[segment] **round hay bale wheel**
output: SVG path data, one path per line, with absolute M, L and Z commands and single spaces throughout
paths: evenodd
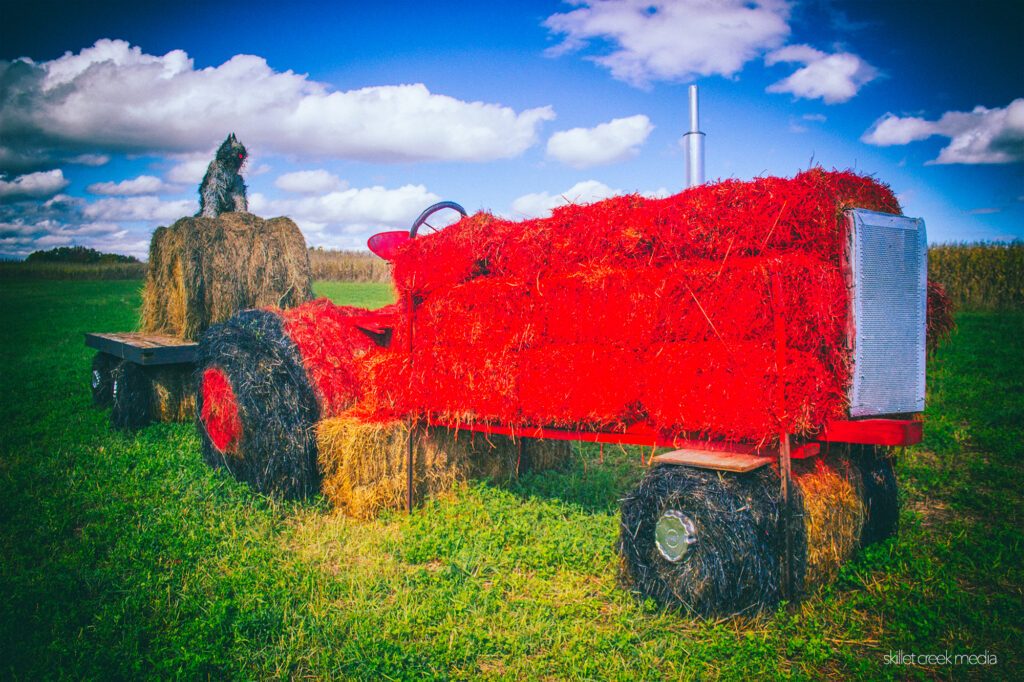
M 752 472 L 735 474 L 687 467 L 659 465 L 651 470 L 631 495 L 622 502 L 619 548 L 623 561 L 623 580 L 632 591 L 651 598 L 665 608 L 679 608 L 708 618 L 749 613 L 776 606 L 782 593 L 780 561 L 784 538 L 780 525 L 780 482 L 777 474 L 768 466 Z M 797 523 L 792 524 L 793 585 L 798 589 L 803 579 L 804 536 Z M 791 495 L 794 519 L 803 512 L 799 493 Z
M 124 430 L 135 430 L 146 426 L 151 423 L 153 392 L 152 380 L 142 366 L 128 361 L 120 361 L 111 372 L 111 393 L 112 399 L 111 422 L 114 428 Z
M 851 445 L 853 460 L 860 472 L 863 485 L 864 519 L 860 540 L 862 548 L 898 535 L 899 509 L 898 490 L 893 463 L 893 459 L 884 447 L 867 445 Z
M 196 415 L 205 461 L 212 466 L 225 468 L 238 480 L 243 481 L 261 493 L 291 499 L 305 498 L 319 491 L 320 477 L 317 468 L 314 426 L 320 415 L 318 403 L 298 350 L 286 333 L 280 315 L 268 310 L 247 310 L 208 330 L 200 340 L 196 373 Z
M 112 355 L 102 352 L 97 352 L 92 361 L 90 379 L 91 391 L 93 404 L 98 407 L 110 407 L 113 402 L 113 370 L 121 360 Z

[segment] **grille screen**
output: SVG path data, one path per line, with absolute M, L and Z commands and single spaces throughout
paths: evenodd
M 854 353 L 854 369 L 850 400 L 852 417 L 919 412 L 923 411 L 925 394 L 927 255 L 924 220 L 858 210 L 846 212 L 850 233 L 851 264 L 853 285 Z

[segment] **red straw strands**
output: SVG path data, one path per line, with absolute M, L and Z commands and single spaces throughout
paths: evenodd
M 364 315 L 370 311 L 348 306 L 338 306 L 326 299 L 319 299 L 300 306 L 278 312 L 284 323 L 284 331 L 297 347 L 321 408 L 321 417 L 334 416 L 352 405 L 361 395 L 360 359 L 375 344 L 352 324 L 351 318 Z
M 843 412 L 850 362 L 843 342 L 848 299 L 839 268 L 842 209 L 853 207 L 899 213 L 892 191 L 868 177 L 816 169 L 791 179 L 771 178 L 704 185 L 665 199 L 618 197 L 585 207 L 571 206 L 556 210 L 550 218 L 516 223 L 480 214 L 402 247 L 395 261 L 394 280 L 401 300 L 411 293 L 416 301 L 412 357 L 408 351 L 406 310 L 396 325 L 392 349 L 367 357 L 367 409 L 378 414 L 408 414 L 516 425 L 607 428 L 648 420 L 665 432 L 699 432 L 710 437 L 764 440 L 781 430 L 808 433 Z M 775 314 L 782 314 L 786 351 L 785 367 L 777 367 Z M 778 278 L 783 300 L 772 302 L 772 278 Z
M 200 415 L 212 443 L 221 452 L 234 453 L 242 430 L 238 410 L 238 403 L 227 377 L 223 371 L 217 368 L 209 368 L 204 371 L 201 381 L 202 407 Z

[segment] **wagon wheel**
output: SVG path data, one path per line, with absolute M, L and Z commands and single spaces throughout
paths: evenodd
M 435 227 L 426 222 L 428 218 L 435 214 L 448 209 L 456 211 L 464 218 L 468 215 L 465 209 L 460 205 L 451 201 L 441 201 L 430 206 L 421 213 L 414 222 L 409 233 L 410 238 L 415 238 L 421 226 L 425 226 L 434 232 L 439 232 L 443 227 Z
M 851 453 L 853 461 L 859 469 L 863 486 L 864 514 L 864 522 L 861 533 L 861 546 L 864 547 L 898 535 L 899 507 L 898 491 L 892 458 L 884 447 L 867 445 L 851 445 Z
M 783 535 L 779 522 L 779 481 L 777 473 L 768 466 L 749 473 L 727 473 L 682 466 L 658 466 L 651 470 L 632 494 L 622 501 L 619 546 L 623 561 L 623 580 L 631 590 L 670 609 L 680 608 L 709 618 L 774 608 L 781 596 L 780 560 Z M 803 561 L 793 561 L 793 585 L 802 585 Z M 794 557 L 806 555 L 802 534 L 794 533 Z
M 109 407 L 113 401 L 113 384 L 112 371 L 120 360 L 109 353 L 97 352 L 93 359 L 91 367 L 90 382 L 93 404 L 98 407 Z
M 132 362 L 122 361 L 111 372 L 111 389 L 112 399 L 111 422 L 115 429 L 134 430 L 147 426 L 152 421 L 153 399 L 153 383 L 145 368 Z

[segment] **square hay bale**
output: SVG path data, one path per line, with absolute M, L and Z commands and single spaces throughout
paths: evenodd
M 861 534 L 865 517 L 865 502 L 859 485 L 860 472 L 845 458 L 833 457 L 826 460 L 816 458 L 810 462 L 797 462 L 794 468 L 794 482 L 802 497 L 803 509 L 802 519 L 806 541 L 806 567 L 804 577 L 805 592 L 834 582 L 842 565 L 859 551 Z
M 289 308 L 313 299 L 311 271 L 304 238 L 294 222 L 284 216 L 267 220 L 248 213 L 225 213 L 216 218 L 184 217 L 169 227 L 158 227 L 151 240 L 147 281 L 143 292 L 142 329 L 149 332 L 160 332 L 195 341 L 210 325 L 226 320 L 238 310 L 269 306 Z
M 319 465 L 322 475 L 322 492 L 334 506 L 350 516 L 366 519 L 373 518 L 386 509 L 400 509 L 405 505 L 407 478 L 406 463 L 409 432 L 408 422 L 400 420 L 366 422 L 351 414 L 320 421 L 316 426 Z M 539 441 L 436 427 L 415 425 L 413 437 L 414 481 L 413 504 L 421 504 L 427 497 L 445 493 L 467 479 L 508 480 L 517 476 L 521 455 L 535 469 L 554 468 L 567 460 L 570 454 L 569 443 L 562 441 Z

